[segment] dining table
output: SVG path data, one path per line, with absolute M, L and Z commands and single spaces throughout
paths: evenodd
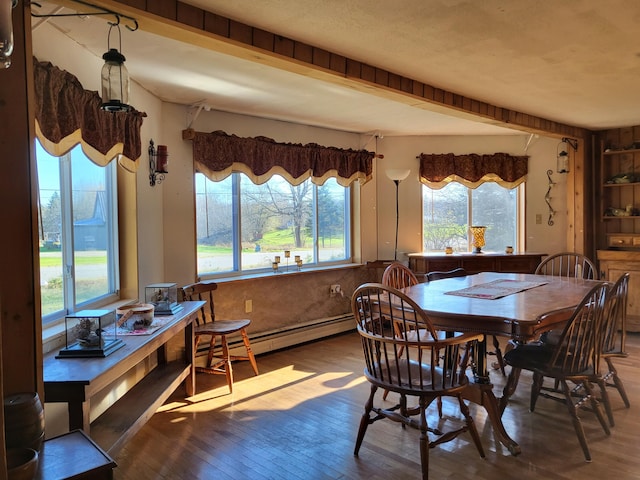
M 508 337 L 510 343 L 527 342 L 536 339 L 544 332 L 559 328 L 570 318 L 577 306 L 593 286 L 603 282 L 581 278 L 512 273 L 482 272 L 477 274 L 422 283 L 401 289 L 409 297 L 423 310 L 437 329 L 452 332 L 473 332 Z M 464 395 L 466 399 L 484 407 L 498 440 L 514 455 L 521 453 L 520 446 L 507 434 L 502 421 L 502 414 L 516 385 L 506 382 L 501 399 L 495 396 L 488 370 L 486 358 L 486 342 L 480 342 L 477 349 L 473 379 Z

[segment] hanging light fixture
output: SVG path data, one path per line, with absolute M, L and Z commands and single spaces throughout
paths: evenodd
M 570 169 L 569 155 L 568 150 L 570 145 L 577 152 L 578 144 L 577 140 L 572 139 L 564 137 L 558 145 L 557 150 L 557 173 L 568 173 Z
M 17 0 L 0 0 L 0 65 L 7 69 L 11 64 L 11 59 L 10 57 L 13 51 L 14 42 L 13 38 L 12 17 L 12 9 L 16 7 L 17 3 Z
M 126 59 L 122 54 L 121 35 L 119 24 L 109 22 L 110 25 L 108 37 L 108 50 L 102 57 L 105 61 L 101 73 L 102 98 L 103 102 L 101 108 L 106 111 L 115 112 L 124 111 L 128 111 L 132 108 L 128 105 L 129 97 L 129 75 L 124 63 Z M 120 52 L 119 50 L 110 46 L 110 38 L 111 32 L 114 27 L 118 30 Z

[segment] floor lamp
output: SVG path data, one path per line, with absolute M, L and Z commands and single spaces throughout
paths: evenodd
M 399 185 L 401 181 L 407 178 L 410 173 L 410 169 L 389 169 L 385 171 L 387 177 L 395 183 L 396 193 L 396 218 L 395 241 L 394 260 L 397 260 L 398 246 L 399 215 Z

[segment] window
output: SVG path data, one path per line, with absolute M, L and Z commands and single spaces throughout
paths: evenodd
M 43 321 L 47 322 L 83 308 L 92 308 L 115 298 L 118 288 L 118 274 L 116 182 L 116 162 L 112 162 L 106 167 L 97 166 L 86 157 L 79 145 L 61 157 L 50 156 L 36 140 L 36 153 L 38 174 L 39 196 L 40 275 L 42 288 L 41 303 Z
M 280 269 L 297 269 L 294 259 L 299 255 L 304 265 L 328 263 L 345 262 L 350 258 L 350 230 L 349 189 L 338 185 L 334 179 L 328 179 L 323 186 L 316 186 L 308 180 L 297 186 L 293 186 L 279 176 L 275 176 L 262 185 L 255 185 L 243 174 L 235 173 L 220 182 L 212 182 L 200 173 L 196 173 L 196 206 L 198 275 L 246 271 L 271 270 L 275 255 L 281 255 Z M 291 257 L 287 260 L 282 253 L 289 249 Z
M 456 252 L 466 252 L 472 250 L 470 239 L 469 225 L 482 225 L 487 226 L 485 237 L 486 245 L 483 250 L 496 252 L 503 251 L 507 245 L 517 247 L 519 230 L 519 197 L 523 194 L 524 184 L 509 190 L 493 182 L 485 182 L 475 189 L 471 189 L 459 183 L 453 182 L 441 189 L 435 190 L 423 185 L 423 241 L 424 251 L 444 251 L 446 246 L 451 246 Z

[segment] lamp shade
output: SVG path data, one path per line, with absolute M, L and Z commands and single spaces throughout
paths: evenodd
M 385 173 L 388 178 L 394 181 L 401 181 L 407 178 L 409 175 L 411 171 L 408 169 L 387 169 Z

